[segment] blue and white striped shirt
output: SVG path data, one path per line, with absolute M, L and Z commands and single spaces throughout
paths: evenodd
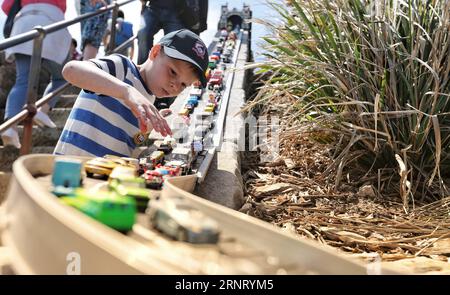
M 137 118 L 133 115 L 130 109 L 122 101 L 112 97 L 96 93 L 86 90 L 82 90 L 79 94 L 57 144 L 55 148 L 54 154 L 89 156 L 103 156 L 107 154 L 122 156 L 130 156 L 137 145 L 141 143 L 145 137 L 141 133 L 139 127 Z M 153 103 L 155 98 L 146 87 L 140 75 L 137 67 L 130 59 L 118 54 L 114 54 L 109 56 L 98 59 L 90 60 L 101 69 L 128 84 L 133 86 Z

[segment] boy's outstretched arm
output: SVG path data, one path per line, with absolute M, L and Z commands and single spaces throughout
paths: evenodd
M 69 82 L 77 87 L 116 98 L 122 100 L 128 106 L 139 121 L 139 126 L 142 132 L 146 133 L 152 129 L 164 136 L 171 135 L 172 133 L 167 121 L 163 118 L 155 107 L 135 88 L 131 86 L 102 70 L 92 63 L 88 61 L 70 61 L 65 66 L 62 73 L 64 78 Z

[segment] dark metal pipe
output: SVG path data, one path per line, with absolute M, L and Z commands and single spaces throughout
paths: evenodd
M 118 13 L 119 7 L 116 1 L 113 2 L 114 7 L 112 15 L 111 25 L 110 32 L 110 38 L 109 43 L 107 49 L 107 54 L 111 54 L 109 53 L 115 48 L 115 44 L 116 26 Z
M 28 82 L 27 97 L 27 103 L 26 107 L 28 114 L 24 122 L 24 130 L 21 150 L 20 153 L 22 155 L 29 154 L 31 147 L 33 118 L 36 113 L 36 108 L 35 104 L 38 93 L 38 87 L 41 65 L 41 59 L 42 53 L 43 41 L 46 35 L 45 30 L 40 26 L 36 26 L 34 29 L 39 32 L 39 36 L 34 39 L 33 46 L 33 53 L 31 59 L 30 71 L 29 76 Z

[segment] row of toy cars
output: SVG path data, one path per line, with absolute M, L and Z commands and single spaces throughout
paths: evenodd
M 148 213 L 152 226 L 156 229 L 177 240 L 192 243 L 217 243 L 219 236 L 219 228 L 217 222 L 191 206 L 182 198 L 153 198 L 151 191 L 145 188 L 145 181 L 141 178 L 136 176 L 136 168 L 134 164 L 130 165 L 128 158 L 124 159 L 108 155 L 107 158 L 96 158 L 86 162 L 84 166 L 103 165 L 104 170 L 95 170 L 109 176 L 107 191 L 85 189 L 81 187 L 84 177 L 82 160 L 67 158 L 56 158 L 52 176 L 53 191 L 64 204 L 71 206 L 94 219 L 112 228 L 122 232 L 127 232 L 131 230 L 136 220 L 137 211 Z M 111 163 L 98 159 L 105 159 L 117 164 L 109 173 L 105 164 L 111 169 Z
M 203 90 L 200 85 L 197 84 L 192 86 L 191 91 L 184 105 L 184 107 L 179 113 L 179 115 L 187 117 L 194 112 L 194 110 L 199 104 L 199 100 L 201 100 Z
M 157 189 L 161 188 L 165 178 L 170 177 L 184 175 L 188 174 L 191 170 L 193 159 L 191 150 L 181 147 L 177 147 L 176 138 L 167 137 L 162 141 L 155 141 L 154 146 L 158 149 L 147 156 L 141 157 L 139 160 L 139 172 L 145 180 L 148 187 L 153 189 Z

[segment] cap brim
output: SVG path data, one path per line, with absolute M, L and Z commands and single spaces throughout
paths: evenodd
M 187 56 L 174 49 L 167 46 L 164 46 L 164 53 L 170 57 L 173 58 L 185 61 L 190 63 L 194 66 L 197 71 L 199 79 L 203 87 L 206 87 L 207 83 L 206 77 L 204 72 L 201 66 L 193 60 Z

